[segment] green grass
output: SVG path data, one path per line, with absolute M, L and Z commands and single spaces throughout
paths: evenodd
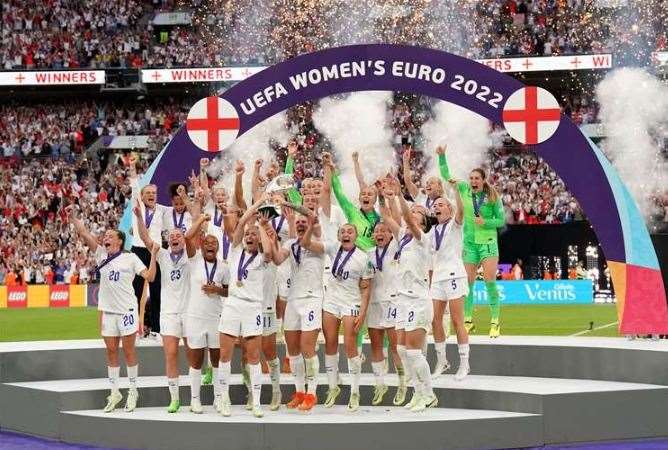
M 593 328 L 617 321 L 615 305 L 606 304 L 602 305 L 513 305 L 503 306 L 501 313 L 502 335 L 569 335 L 589 329 L 589 323 L 594 321 Z M 97 311 L 93 308 L 73 308 L 53 309 L 0 309 L 0 341 L 57 340 L 99 338 Z M 489 307 L 482 306 L 475 309 L 476 334 L 487 334 L 489 329 Z M 582 336 L 617 336 L 617 325 L 586 333 Z

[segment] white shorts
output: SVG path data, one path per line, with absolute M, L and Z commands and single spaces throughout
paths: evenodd
M 306 297 L 308 298 L 294 299 L 287 303 L 283 325 L 285 331 L 310 331 L 322 329 L 322 299 L 315 297 Z
M 133 309 L 125 314 L 120 314 L 102 311 L 101 336 L 106 337 L 118 337 L 131 335 L 137 332 L 138 330 L 139 321 L 137 311 Z
M 466 277 L 460 277 L 462 278 L 457 278 L 438 281 L 432 283 L 429 296 L 433 299 L 444 300 L 452 300 L 464 297 L 468 294 L 469 289 L 468 282 Z
M 275 309 L 272 308 L 271 310 L 265 308 L 262 314 L 263 327 L 262 332 L 262 336 L 269 336 L 278 332 L 278 326 Z
M 290 279 L 291 275 L 291 270 L 290 263 L 286 261 L 278 267 L 277 272 L 277 278 L 276 276 L 278 291 L 278 296 L 282 299 L 287 299 L 290 287 L 291 281 Z
M 262 303 L 253 302 L 233 297 L 228 297 L 225 301 L 218 329 L 219 332 L 228 335 L 238 337 L 248 337 L 259 336 L 263 334 L 262 311 Z
M 394 328 L 396 320 L 396 305 L 390 301 L 385 301 L 381 302 L 377 302 L 369 303 L 366 322 L 368 328 L 381 329 Z
M 193 349 L 212 348 L 216 349 L 220 347 L 220 340 L 218 330 L 219 319 L 208 319 L 186 316 L 186 325 L 185 330 L 188 343 L 188 347 Z
M 335 316 L 339 319 L 341 319 L 345 316 L 358 317 L 360 314 L 361 304 L 353 305 L 341 302 L 330 300 L 326 300 L 323 304 L 322 310 Z
M 166 336 L 173 336 L 179 338 L 185 337 L 185 314 L 181 313 L 160 313 L 160 325 L 161 335 Z
M 407 332 L 413 331 L 419 329 L 424 329 L 427 333 L 430 330 L 433 318 L 433 303 L 431 299 L 420 299 L 416 298 L 406 304 L 406 318 L 404 330 Z

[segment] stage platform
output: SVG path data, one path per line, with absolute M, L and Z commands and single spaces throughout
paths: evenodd
M 140 344 L 139 406 L 133 414 L 120 411 L 105 415 L 100 410 L 108 393 L 103 343 L 99 340 L 14 343 L 0 343 L 0 428 L 64 441 L 125 448 L 178 449 L 215 449 L 338 450 L 357 448 L 390 450 L 417 447 L 421 450 L 446 449 L 519 448 L 561 443 L 659 437 L 668 436 L 665 414 L 668 403 L 668 341 L 630 341 L 614 338 L 525 337 L 473 338 L 471 348 L 472 375 L 458 383 L 450 372 L 433 381 L 440 406 L 417 415 L 391 405 L 397 378 L 390 372 L 385 379 L 391 387 L 382 406 L 369 406 L 375 380 L 366 361 L 361 383 L 362 406 L 356 414 L 345 411 L 349 395 L 346 358 L 339 359 L 344 387 L 338 406 L 329 410 L 321 406 L 306 414 L 281 408 L 277 413 L 265 409 L 265 417 L 257 420 L 241 406 L 247 394 L 239 374 L 232 376 L 231 397 L 235 405 L 231 419 L 218 416 L 209 405 L 203 415 L 189 413 L 189 379 L 185 375 L 180 378 L 182 406 L 180 413 L 168 414 L 165 409 L 169 396 L 163 374 L 164 366 L 160 342 L 144 341 Z M 293 393 L 291 374 L 281 377 L 284 402 Z M 212 386 L 203 386 L 202 399 L 205 405 L 212 404 Z M 458 363 L 456 345 L 448 345 L 448 356 L 455 369 Z M 269 378 L 265 376 L 262 403 L 270 401 Z M 319 398 L 324 400 L 326 376 L 321 372 Z M 433 365 L 433 350 L 430 346 L 429 359 Z M 188 373 L 182 359 L 182 373 Z M 122 390 L 128 383 L 121 379 Z

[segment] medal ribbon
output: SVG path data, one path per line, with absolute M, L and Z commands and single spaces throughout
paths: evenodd
M 251 264 L 258 254 L 258 252 L 252 253 L 249 259 L 244 263 L 246 255 L 245 250 L 242 250 L 240 261 L 237 270 L 237 281 L 240 282 L 247 276 L 247 267 Z
M 336 257 L 332 266 L 331 274 L 336 278 L 340 278 L 342 274 L 346 265 L 352 256 L 356 249 L 356 246 L 349 250 L 339 266 L 339 262 L 344 251 L 342 247 L 339 247 Z

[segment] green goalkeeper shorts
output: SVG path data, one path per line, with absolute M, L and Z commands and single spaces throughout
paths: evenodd
M 463 260 L 465 264 L 473 264 L 477 266 L 485 259 L 499 256 L 498 242 L 496 242 L 485 244 L 478 244 L 468 241 L 464 241 L 463 256 Z

